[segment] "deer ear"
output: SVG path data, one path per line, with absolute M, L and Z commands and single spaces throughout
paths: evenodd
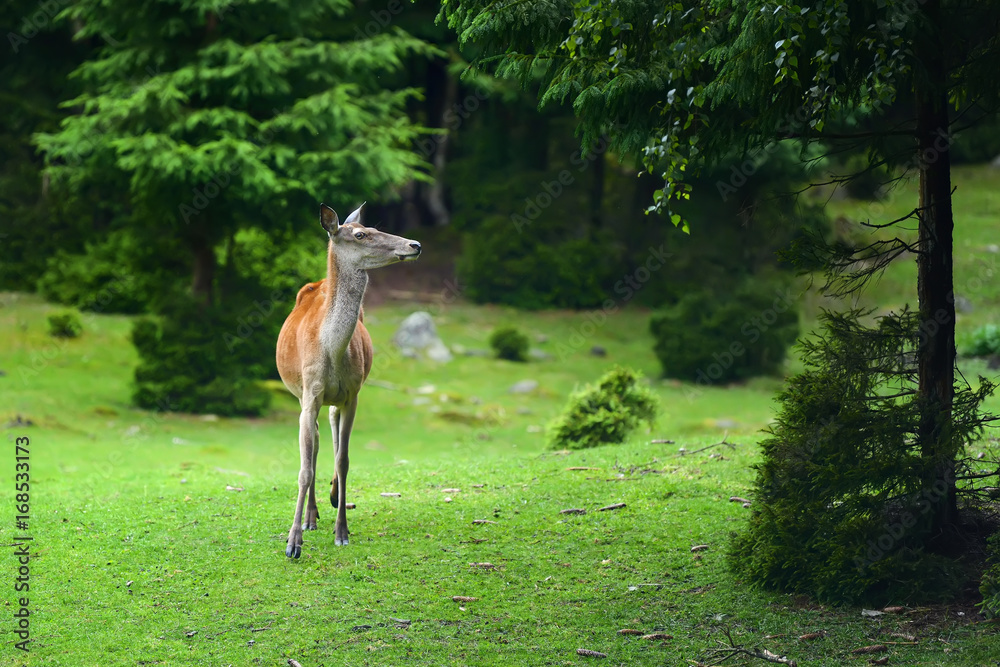
M 365 202 L 349 215 L 344 224 L 357 223 L 361 224 L 361 218 L 362 210 L 366 203 Z
M 339 219 L 335 211 L 331 207 L 321 203 L 320 210 L 320 222 L 324 229 L 331 235 L 335 233 L 340 227 Z

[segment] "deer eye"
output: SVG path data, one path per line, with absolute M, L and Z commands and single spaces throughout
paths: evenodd
M 367 235 L 363 232 L 358 232 L 354 233 L 355 238 L 359 240 L 364 239 Z

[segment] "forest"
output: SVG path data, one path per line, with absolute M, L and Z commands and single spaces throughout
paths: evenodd
M 10 456 L 12 504 L 0 532 L 13 544 L 36 531 L 31 606 L 8 592 L 8 607 L 32 610 L 31 633 L 4 643 L 7 664 L 200 664 L 561 664 L 603 657 L 631 664 L 985 664 L 1000 646 L 1000 448 L 995 430 L 1000 340 L 996 223 L 1000 208 L 1000 8 L 982 0 L 815 0 L 807 3 L 616 0 L 11 0 L 0 8 L 6 41 L 0 69 L 0 413 L 11 447 L 31 444 L 30 510 L 27 472 Z M 336 448 L 352 434 L 331 415 L 333 436 L 282 368 L 281 326 L 313 288 L 332 305 L 340 243 L 393 244 L 393 264 L 365 255 L 363 326 L 372 343 L 353 431 L 351 483 Z M 332 472 L 331 507 L 313 497 Z

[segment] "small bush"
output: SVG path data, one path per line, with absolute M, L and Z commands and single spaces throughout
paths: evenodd
M 528 337 L 517 328 L 509 326 L 496 328 L 490 335 L 489 344 L 499 358 L 512 361 L 526 362 L 530 344 Z
M 496 216 L 484 219 L 475 231 L 465 236 L 462 252 L 456 264 L 460 282 L 465 286 L 467 296 L 476 303 L 500 303 L 526 309 L 559 308 L 593 308 L 601 304 L 608 296 L 600 281 L 609 264 L 608 239 L 568 238 L 543 224 L 534 225 L 532 229 L 519 232 L 509 218 Z
M 140 318 L 134 324 L 131 337 L 141 359 L 134 375 L 133 400 L 138 407 L 184 412 L 250 416 L 262 414 L 270 404 L 271 394 L 259 381 L 267 377 L 274 364 L 274 343 L 285 312 L 270 301 L 253 300 L 249 294 L 244 301 L 229 308 L 207 308 L 186 299 L 174 302 L 165 307 L 159 318 Z
M 654 350 L 662 365 L 664 376 L 702 383 L 725 382 L 774 373 L 780 369 L 788 349 L 795 341 L 799 332 L 797 308 L 792 296 L 777 283 L 750 279 L 736 290 L 723 295 L 707 292 L 690 293 L 681 299 L 672 307 L 651 318 L 650 328 L 656 340 Z
M 979 605 L 981 613 L 988 619 L 1000 618 L 1000 532 L 992 535 L 987 542 L 987 568 L 982 577 L 979 590 L 983 597 L 982 601 Z
M 600 378 L 597 386 L 588 386 L 581 391 L 572 394 L 563 413 L 550 424 L 550 443 L 553 448 L 581 449 L 624 442 L 631 432 L 643 422 L 650 424 L 654 422 L 658 412 L 658 404 L 654 395 L 647 389 L 637 385 L 638 375 L 630 369 L 616 368 Z
M 964 353 L 969 356 L 987 356 L 1000 354 L 1000 327 L 994 324 L 986 324 L 975 331 L 972 336 L 969 343 L 965 348 Z
M 48 316 L 49 334 L 54 337 L 73 338 L 79 337 L 83 329 L 79 314 L 74 311 L 64 311 L 64 312 L 52 314 Z

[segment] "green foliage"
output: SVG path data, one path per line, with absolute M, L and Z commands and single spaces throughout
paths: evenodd
M 990 162 L 1000 156 L 1000 116 L 995 115 L 987 118 L 979 124 L 957 133 L 954 137 L 954 142 L 949 150 L 951 160 L 953 164 L 976 163 Z
M 134 376 L 133 401 L 137 406 L 149 409 L 228 415 L 254 416 L 262 414 L 270 403 L 271 394 L 256 382 L 272 373 L 274 365 L 274 342 L 286 312 L 282 305 L 291 298 L 291 294 L 279 293 L 274 299 L 264 296 L 240 308 L 206 307 L 184 297 L 163 306 L 161 318 L 140 318 L 135 323 L 130 337 L 141 358 Z
M 800 331 L 796 300 L 788 283 L 750 278 L 733 291 L 720 294 L 706 291 L 692 292 L 650 319 L 650 329 L 655 339 L 654 349 L 666 376 L 705 384 L 738 380 L 779 371 L 789 348 L 795 341 Z
M 908 103 L 911 90 L 926 81 L 936 64 L 924 61 L 928 53 L 949 63 L 964 63 L 948 72 L 949 99 L 965 113 L 979 120 L 993 116 L 1000 103 L 995 73 L 1000 67 L 1000 52 L 992 28 L 998 16 L 995 4 L 942 0 L 939 16 L 934 5 L 901 0 L 879 2 L 827 0 L 806 5 L 776 4 L 760 0 L 738 3 L 703 0 L 651 4 L 642 0 L 553 0 L 549 2 L 498 4 L 489 0 L 443 0 L 442 12 L 464 43 L 474 43 L 484 50 L 476 65 L 539 88 L 540 105 L 571 103 L 580 121 L 584 145 L 609 133 L 615 151 L 643 155 L 647 168 L 663 177 L 664 186 L 654 198 L 654 209 L 667 211 L 690 195 L 689 179 L 703 166 L 719 162 L 736 147 L 752 156 L 779 137 L 798 136 L 807 141 L 834 141 L 867 126 L 868 113 L 875 121 L 899 100 Z M 901 131 L 892 115 L 876 126 L 868 143 L 882 150 L 887 136 Z M 675 224 L 683 224 L 679 214 L 670 215 Z M 846 137 L 855 146 L 859 138 Z
M 987 356 L 1000 354 L 1000 327 L 994 324 L 986 324 L 976 330 L 973 334 L 963 350 L 963 354 L 970 356 Z
M 156 269 L 168 263 L 162 255 L 154 258 L 126 232 L 112 234 L 103 240 L 87 243 L 83 253 L 71 253 L 61 249 L 49 258 L 44 271 L 38 279 L 37 289 L 48 301 L 69 305 L 85 311 L 132 314 L 146 312 L 158 295 L 168 291 L 170 283 L 165 271 Z
M 513 361 L 522 362 L 527 361 L 527 356 L 530 346 L 529 338 L 517 328 L 512 326 L 504 326 L 494 329 L 489 338 L 489 343 L 498 358 Z
M 556 308 L 586 308 L 598 306 L 606 297 L 597 273 L 580 267 L 600 266 L 603 259 L 600 245 L 585 239 L 574 239 L 549 241 L 549 233 L 529 231 L 517 232 L 509 219 L 497 216 L 483 220 L 476 231 L 466 234 L 457 267 L 460 282 L 466 289 L 466 295 L 475 302 L 507 304 L 527 309 Z
M 615 368 L 603 376 L 596 386 L 589 386 L 571 395 L 563 412 L 549 426 L 549 444 L 554 449 L 582 449 L 623 442 L 642 423 L 653 424 L 659 411 L 657 399 L 649 389 L 638 384 L 639 375 L 630 369 Z
M 762 445 L 763 459 L 758 465 L 752 516 L 746 529 L 734 541 L 729 556 L 734 567 L 750 581 L 785 592 L 807 593 L 831 602 L 936 600 L 957 593 L 966 582 L 958 564 L 933 548 L 933 516 L 948 499 L 948 486 L 938 477 L 942 466 L 948 466 L 968 441 L 981 434 L 986 417 L 979 412 L 980 403 L 995 389 L 990 381 L 980 378 L 979 388 L 955 387 L 952 430 L 937 437 L 934 456 L 925 455 L 917 438 L 922 412 L 917 390 L 915 351 L 921 340 L 916 314 L 905 312 L 883 317 L 870 327 L 860 323 L 868 312 L 824 313 L 822 336 L 801 342 L 806 371 L 792 378 L 779 396 L 779 415 Z
M 987 542 L 987 558 L 986 567 L 981 580 L 979 591 L 983 598 L 979 606 L 981 613 L 988 619 L 1000 618 L 1000 531 L 990 536 Z
M 76 338 L 80 336 L 83 330 L 82 322 L 78 313 L 74 311 L 66 311 L 49 315 L 47 319 L 49 335 L 54 337 L 71 338 Z

